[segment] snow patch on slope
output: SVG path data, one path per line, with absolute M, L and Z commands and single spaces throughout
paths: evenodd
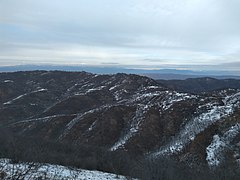
M 206 159 L 210 167 L 211 166 L 218 166 L 223 158 L 223 153 L 225 149 L 229 147 L 231 142 L 240 132 L 240 124 L 238 123 L 234 126 L 233 126 L 220 137 L 219 135 L 215 135 L 214 134 L 212 143 L 206 148 L 207 155 Z
M 40 90 L 32 91 L 33 92 L 23 94 L 7 102 L 3 103 L 4 105 L 8 105 L 13 103 L 13 102 L 26 96 L 31 94 L 40 92 L 47 91 L 47 89 L 38 89 Z
M 124 146 L 128 140 L 138 132 L 140 125 L 144 119 L 146 113 L 150 106 L 148 105 L 139 104 L 136 111 L 135 115 L 130 125 L 129 131 L 122 136 L 111 148 L 111 151 L 114 151 L 118 149 L 122 146 Z
M 186 93 L 179 93 L 174 91 L 172 92 L 166 91 L 165 93 L 166 95 L 161 104 L 160 103 L 160 108 L 161 106 L 163 110 L 168 110 L 174 103 L 187 100 L 188 99 L 193 99 L 198 97 L 194 95 L 190 95 Z
M 89 128 L 88 131 L 92 131 L 97 121 L 94 121 Z
M 85 92 L 87 93 L 91 93 L 89 92 L 97 91 L 101 90 L 107 86 L 100 86 L 100 87 L 89 89 Z
M 50 121 L 55 118 L 69 116 L 73 116 L 78 114 L 56 114 L 58 115 L 47 116 L 39 118 L 36 118 L 24 120 L 13 123 L 8 126 L 14 125 L 26 123 L 35 122 L 39 121 L 41 122 L 45 122 Z
M 12 80 L 4 80 L 4 83 L 11 83 L 15 81 Z
M 107 105 L 103 105 L 105 106 L 101 106 L 101 107 L 90 110 L 83 113 L 78 114 L 77 117 L 70 121 L 66 126 L 66 128 L 62 134 L 59 138 L 60 140 L 64 138 L 71 130 L 76 124 L 77 124 L 87 115 L 101 111 L 106 108 L 108 108 L 111 106 Z
M 0 159 L 0 171 L 2 171 L 6 173 L 5 175 L 5 179 L 21 179 L 25 180 L 44 179 L 49 179 L 56 180 L 63 179 L 68 180 L 66 179 L 79 180 L 87 179 L 91 180 L 94 179 L 103 180 L 116 179 L 123 180 L 127 179 L 126 177 L 122 176 L 118 176 L 115 174 L 106 173 L 98 171 L 93 171 L 80 169 L 70 168 L 58 165 L 45 164 L 35 163 L 17 163 L 13 164 L 7 159 Z
M 112 91 L 121 85 L 114 85 L 116 86 L 111 86 L 113 87 L 109 88 L 109 91 Z

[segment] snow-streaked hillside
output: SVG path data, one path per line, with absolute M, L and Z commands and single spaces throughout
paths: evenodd
M 215 104 L 206 104 L 209 109 L 208 111 L 197 116 L 187 123 L 184 127 L 179 133 L 169 144 L 164 147 L 160 147 L 162 148 L 155 154 L 157 155 L 166 154 L 170 154 L 179 152 L 185 147 L 187 143 L 194 140 L 195 136 L 206 129 L 209 126 L 225 117 L 229 116 L 234 112 L 235 108 L 239 106 L 240 104 L 240 93 L 237 93 L 230 96 L 225 97 L 222 101 L 223 101 L 223 105 Z
M 126 177 L 114 174 L 106 173 L 98 171 L 92 171 L 80 169 L 71 168 L 58 165 L 47 164 L 33 163 L 11 163 L 11 160 L 7 159 L 0 159 L 0 178 L 6 179 L 12 179 L 33 180 L 37 179 L 66 180 L 115 180 L 113 179 L 123 180 L 127 179 Z
M 220 164 L 215 162 L 223 160 L 217 156 L 224 156 L 228 150 L 234 161 L 239 161 L 240 131 L 235 131 L 230 142 L 223 134 L 240 123 L 240 89 L 225 89 L 195 94 L 174 91 L 155 81 L 146 77 L 129 74 L 99 75 L 83 72 L 52 72 L 38 71 L 33 72 L 4 73 L 0 75 L 0 123 L 21 137 L 35 137 L 58 142 L 69 142 L 73 144 L 83 144 L 91 146 L 104 147 L 112 152 L 119 151 L 126 151 L 142 155 L 149 154 L 154 157 L 165 156 L 173 156 L 184 161 L 199 161 L 206 164 Z M 227 144 L 219 146 L 219 142 L 232 145 L 230 149 Z

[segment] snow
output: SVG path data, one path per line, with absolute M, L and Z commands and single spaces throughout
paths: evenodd
M 89 92 L 97 91 L 101 90 L 107 86 L 100 86 L 100 87 L 89 89 L 85 92 L 87 93 L 91 93 Z
M 79 85 L 80 84 L 76 83 L 74 85 L 67 89 L 67 93 L 68 92 L 72 91 L 75 87 Z
M 175 102 L 178 102 L 189 99 L 197 98 L 197 96 L 188 94 L 186 93 L 180 93 L 173 91 L 160 91 L 148 92 L 144 91 L 144 93 L 138 93 L 132 96 L 132 98 L 127 102 L 130 103 L 138 103 L 138 105 L 135 116 L 134 117 L 130 124 L 130 127 L 126 128 L 129 131 L 123 133 L 120 137 L 118 141 L 109 149 L 112 151 L 114 151 L 125 145 L 129 140 L 131 138 L 139 131 L 139 128 L 141 124 L 145 117 L 145 115 L 149 108 L 155 106 L 159 106 L 162 110 L 166 110 L 172 106 Z M 174 149 L 176 148 L 176 150 L 180 150 L 183 146 L 181 142 L 177 142 L 177 147 L 173 147 L 169 147 L 169 148 L 171 152 L 175 151 Z M 154 86 L 153 88 L 154 88 L 158 86 Z M 163 102 L 161 103 L 158 102 Z
M 214 165 L 215 166 L 219 165 L 220 163 L 219 157 L 217 157 L 217 150 L 219 150 L 219 149 L 224 147 L 225 146 L 226 146 L 224 142 L 223 143 L 218 135 L 214 135 L 213 137 L 213 141 L 212 142 L 206 149 L 207 156 L 206 159 L 209 165 L 212 166 Z
M 113 93 L 115 100 L 117 100 L 117 101 L 121 99 L 122 97 L 121 96 L 125 93 L 127 93 L 127 90 L 123 89 L 120 90 Z
M 15 101 L 29 94 L 27 93 L 22 95 L 21 95 L 7 102 L 3 103 L 5 105 L 10 104 Z
M 106 108 L 112 107 L 109 105 L 104 105 L 98 108 L 92 109 L 83 113 L 81 113 L 77 114 L 77 117 L 70 121 L 66 126 L 66 128 L 59 138 L 59 139 L 63 139 L 71 130 L 78 122 L 82 120 L 84 116 L 94 113 L 101 111 Z
M 26 180 L 31 180 L 43 178 L 44 179 L 48 179 L 57 180 L 61 179 L 66 180 L 94 180 L 92 179 L 101 180 L 106 180 L 115 179 L 124 180 L 128 179 L 126 177 L 114 174 L 106 173 L 98 171 L 94 171 L 79 169 L 66 167 L 58 165 L 45 164 L 35 163 L 18 163 L 12 164 L 10 160 L 8 159 L 0 159 L 0 171 L 5 171 L 6 175 L 5 179 L 17 179 L 15 178 Z
M 73 116 L 77 114 L 58 114 L 56 115 L 48 116 L 40 118 L 36 118 L 19 121 L 11 124 L 9 125 L 13 125 L 25 123 L 33 122 L 37 121 L 46 122 L 58 117 Z
M 4 80 L 4 83 L 11 83 L 15 81 L 9 80 Z
M 117 101 L 121 99 L 121 97 L 120 92 L 116 91 L 115 93 L 114 91 L 114 97 L 116 101 L 117 99 Z
M 158 105 L 165 111 L 168 110 L 174 103 L 182 101 L 189 99 L 193 99 L 197 97 L 198 96 L 192 95 L 190 95 L 186 93 L 180 93 L 173 91 L 174 92 L 165 91 L 165 93 L 166 95 L 161 104 Z
M 223 100 L 224 104 L 236 105 L 234 104 L 238 103 L 236 102 L 240 100 L 240 92 L 237 93 L 231 96 L 228 96 Z
M 87 81 L 88 82 L 84 82 L 86 83 L 82 85 L 81 88 L 81 89 L 84 88 L 92 86 L 94 86 L 94 83 L 90 83 Z
M 79 88 L 80 92 L 74 93 L 75 96 L 79 96 L 86 95 L 89 93 L 96 91 L 99 91 L 105 88 L 107 86 L 103 86 L 95 87 L 94 89 L 92 86 L 95 84 L 92 83 L 88 83 L 90 84 L 86 84 L 80 87 L 82 88 Z M 90 85 L 92 88 L 88 88 L 90 87 Z M 88 89 L 85 89 L 86 88 Z
M 3 103 L 4 105 L 8 105 L 13 103 L 13 102 L 26 96 L 32 94 L 40 92 L 47 91 L 47 89 L 38 89 L 38 90 L 30 92 L 31 93 L 27 93 L 20 95 L 17 97 L 7 102 Z
M 31 106 L 35 106 L 39 104 L 31 103 L 30 104 Z
M 148 86 L 147 89 L 155 89 L 159 88 L 159 86 Z
M 233 139 L 240 133 L 240 125 L 238 122 L 237 124 L 233 126 L 222 135 L 224 136 L 215 135 L 213 136 L 213 140 L 210 145 L 206 148 L 207 155 L 206 159 L 208 163 L 209 166 L 218 166 L 224 156 L 223 155 L 224 150 L 230 147 L 230 144 Z
M 88 130 L 91 131 L 92 131 L 96 123 L 96 121 L 94 121 L 91 125 Z
M 189 121 L 180 132 L 179 134 L 175 136 L 173 140 L 166 145 L 160 148 L 161 149 L 156 152 L 152 155 L 157 156 L 167 154 L 172 154 L 180 152 L 187 144 L 195 139 L 196 135 L 203 131 L 212 124 L 220 120 L 221 119 L 230 115 L 234 112 L 234 109 L 240 105 L 240 93 L 237 93 L 231 96 L 227 96 L 224 100 L 225 104 L 221 106 L 222 105 L 213 104 L 209 104 L 210 108 L 207 112 L 203 113 Z
M 135 100 L 138 101 L 140 101 L 144 99 L 145 98 L 151 98 L 155 96 L 158 96 L 162 94 L 161 92 L 156 92 L 152 93 L 146 93 L 139 95 L 138 94 Z
M 143 89 L 143 90 L 154 89 L 159 89 L 161 87 L 157 86 L 148 86 L 144 88 Z
M 113 86 L 110 88 L 108 89 L 111 91 L 120 86 L 121 85 L 116 85 L 114 86 Z
M 144 119 L 145 114 L 150 107 L 151 106 L 147 105 L 139 104 L 136 111 L 135 115 L 131 123 L 129 128 L 126 128 L 130 130 L 128 132 L 123 134 L 120 138 L 110 149 L 112 151 L 114 151 L 125 145 L 127 141 L 135 135 L 138 131 L 142 122 Z

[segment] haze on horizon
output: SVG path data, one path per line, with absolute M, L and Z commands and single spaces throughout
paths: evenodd
M 157 68 L 170 68 L 196 70 L 220 70 L 236 72 L 240 72 L 240 0 L 184 0 L 180 1 L 176 0 L 153 0 L 149 1 L 145 0 L 94 0 L 43 0 L 39 1 L 29 0 L 0 0 L 0 66 L 13 65 L 36 64 L 86 65 L 107 66 L 117 66 L 133 68 L 142 68 L 146 69 Z

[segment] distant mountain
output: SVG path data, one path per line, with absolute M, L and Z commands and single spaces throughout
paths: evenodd
M 208 77 L 218 79 L 240 79 L 240 76 L 226 75 L 203 75 L 205 74 L 200 75 L 196 75 L 182 74 L 169 74 L 155 73 L 151 74 L 153 73 L 147 73 L 145 74 L 141 74 L 143 75 L 156 80 L 183 80 L 195 78 L 203 78 Z
M 69 65 L 35 65 L 19 65 L 17 66 L 4 66 L 0 67 L 0 72 L 8 72 L 25 71 L 44 70 L 51 71 L 49 70 L 70 71 L 79 72 L 84 71 L 99 74 L 113 74 L 118 73 L 137 74 L 147 76 L 154 79 L 167 79 L 165 80 L 174 79 L 178 79 L 178 80 L 190 78 L 206 77 L 211 77 L 219 79 L 225 79 L 229 78 L 240 79 L 240 75 L 239 72 L 217 71 L 199 71 L 183 70 L 171 69 L 147 70 L 143 69 L 133 68 L 118 66 L 95 66 L 77 65 L 73 66 Z
M 240 80 L 234 79 L 225 79 L 219 80 L 221 79 L 216 79 L 208 77 L 203 77 L 205 78 L 192 78 L 184 80 L 157 80 L 159 83 L 173 90 L 180 91 L 180 92 L 197 93 L 209 92 L 219 90 L 230 88 L 235 89 L 240 89 Z
M 0 73 L 0 124 L 20 136 L 34 137 L 61 142 L 69 142 L 75 144 L 82 144 L 107 148 L 111 151 L 117 151 L 121 150 L 156 158 L 163 156 L 173 157 L 179 161 L 194 164 L 202 163 L 211 166 L 217 166 L 229 158 L 233 162 L 240 162 L 240 89 L 230 89 L 220 81 L 209 78 L 183 81 L 182 87 L 186 89 L 185 81 L 193 88 L 207 91 L 213 88 L 222 90 L 200 94 L 182 93 L 171 89 L 167 83 L 158 82 L 146 77 L 130 74 L 99 75 L 83 72 L 41 71 L 31 71 L 27 72 Z M 233 81 L 229 81 L 229 86 L 233 85 Z

